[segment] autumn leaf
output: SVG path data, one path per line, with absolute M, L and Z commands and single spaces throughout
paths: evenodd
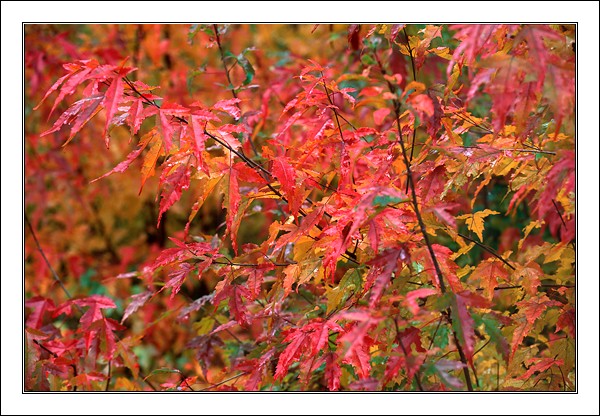
M 45 312 L 51 312 L 56 308 L 52 300 L 43 298 L 39 296 L 36 296 L 25 301 L 25 306 L 34 310 L 27 316 L 26 326 L 32 328 L 37 329 L 41 328 Z
M 273 160 L 272 170 L 273 174 L 279 181 L 284 195 L 287 199 L 290 213 L 296 217 L 303 201 L 303 196 L 301 193 L 301 187 L 297 186 L 296 179 L 296 175 L 294 169 L 286 158 L 277 158 Z
M 181 163 L 168 166 L 164 169 L 160 179 L 160 184 L 162 188 L 157 227 L 159 226 L 163 214 L 176 202 L 180 199 L 183 191 L 189 187 L 191 174 L 189 166 L 185 163 L 181 162 Z
M 437 290 L 429 288 L 421 288 L 407 293 L 404 302 L 406 306 L 411 312 L 414 316 L 419 312 L 420 308 L 417 302 L 417 299 L 426 297 L 438 293 Z
M 553 366 L 562 366 L 565 362 L 562 360 L 556 360 L 552 358 L 537 358 L 526 361 L 528 362 L 525 363 L 530 365 L 528 369 L 525 373 L 518 377 L 519 380 L 526 380 L 532 377 L 536 372 L 542 373 L 548 370 Z
M 105 296 L 99 295 L 92 295 L 82 299 L 74 299 L 73 303 L 81 307 L 88 307 L 87 311 L 81 316 L 80 321 L 83 330 L 87 329 L 96 321 L 103 319 L 102 309 L 106 309 L 117 308 L 113 300 Z
M 456 294 L 455 299 L 455 303 L 452 309 L 452 323 L 454 328 L 463 348 L 466 358 L 472 367 L 475 342 L 474 321 L 468 308 L 467 307 L 487 308 L 491 304 L 485 299 L 469 291 L 465 291 Z
M 465 219 L 468 229 L 474 232 L 478 236 L 480 241 L 483 241 L 484 222 L 484 218 L 490 215 L 500 214 L 500 212 L 495 211 L 487 209 L 476 212 L 472 214 L 467 214 L 456 217 L 458 219 Z
M 492 299 L 494 293 L 494 289 L 498 286 L 498 279 L 507 280 L 509 275 L 509 274 L 502 263 L 496 259 L 490 259 L 490 260 L 479 263 L 471 275 L 472 280 L 479 281 L 484 291 L 484 296 L 489 299 Z
M 516 281 L 523 285 L 523 286 L 528 293 L 533 296 L 537 293 L 538 287 L 539 287 L 544 276 L 544 274 L 540 266 L 536 262 L 532 261 L 525 265 L 526 266 L 517 265 L 516 270 L 512 273 Z
M 191 263 L 183 262 L 179 264 L 177 269 L 169 274 L 169 279 L 165 284 L 164 288 L 172 288 L 171 299 L 178 293 L 180 289 L 188 274 L 193 270 L 194 267 Z
M 152 295 L 152 291 L 147 291 L 131 296 L 131 303 L 127 307 L 124 312 L 123 316 L 121 320 L 121 324 L 132 314 L 134 313 L 141 307 L 150 299 Z
M 545 295 L 537 294 L 537 296 L 526 300 L 521 301 L 516 304 L 519 309 L 518 323 L 513 333 L 513 337 L 511 343 L 511 357 L 513 357 L 517 349 L 527 334 L 529 334 L 533 328 L 536 321 L 548 308 L 556 306 L 562 306 L 561 302 L 552 301 Z

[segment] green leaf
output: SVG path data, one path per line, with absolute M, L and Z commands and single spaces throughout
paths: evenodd
M 255 73 L 255 71 L 253 67 L 243 53 L 240 53 L 236 58 L 238 62 L 243 69 L 244 71 L 246 76 L 243 82 L 243 86 L 250 84 L 252 81 L 254 77 Z
M 379 195 L 374 198 L 372 204 L 374 206 L 379 206 L 384 207 L 390 204 L 396 204 L 402 202 L 403 200 L 402 198 L 385 195 Z
M 363 55 L 361 58 L 361 62 L 365 65 L 369 66 L 371 65 L 375 65 L 376 63 L 376 61 L 369 55 Z

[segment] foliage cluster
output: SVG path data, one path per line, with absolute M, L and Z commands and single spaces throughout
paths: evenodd
M 575 151 L 575 27 L 566 25 L 378 25 L 26 25 L 26 102 L 26 390 L 183 390 L 377 390 L 442 391 L 451 390 L 575 390 Z

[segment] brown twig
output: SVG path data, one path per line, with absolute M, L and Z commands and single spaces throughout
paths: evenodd
M 196 391 L 199 391 L 197 392 L 207 391 L 213 388 L 217 387 L 230 381 L 238 378 L 244 375 L 248 374 L 248 372 L 243 372 L 236 375 L 217 383 L 211 385 L 202 389 Z
M 401 153 L 406 167 L 407 177 L 407 187 L 411 193 L 411 200 L 417 221 L 426 246 L 431 258 L 437 277 L 440 289 L 443 295 L 446 291 L 446 288 L 442 272 L 426 229 L 419 207 L 414 180 L 407 150 L 402 137 L 402 131 L 400 121 L 400 102 L 394 98 L 394 108 L 398 133 L 398 142 L 401 148 Z M 463 351 L 456 332 L 452 329 L 461 361 L 464 365 L 463 370 L 468 391 L 474 391 L 470 377 L 468 366 L 468 361 Z M 448 322 L 452 327 L 452 318 L 449 308 L 446 312 L 446 317 Z M 376 53 L 375 56 L 379 65 L 381 72 L 385 73 L 383 66 Z M 386 80 L 391 93 L 394 93 L 396 89 L 390 82 Z
M 503 263 L 513 270 L 517 269 L 513 266 L 493 249 L 461 233 L 457 233 L 458 235 L 463 238 L 474 243 L 491 254 L 495 257 L 502 261 Z
M 69 300 L 74 298 L 72 296 L 65 286 L 61 279 L 56 272 L 50 263 L 43 250 L 38 239 L 31 223 L 25 213 L 25 221 L 27 224 L 29 229 L 38 249 L 44 260 L 47 266 L 50 270 L 54 280 L 57 282 Z M 79 305 L 75 304 L 75 305 L 82 314 L 84 312 Z

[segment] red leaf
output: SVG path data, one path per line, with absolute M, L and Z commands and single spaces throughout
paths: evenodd
M 446 169 L 442 166 L 436 166 L 423 177 L 417 184 L 417 191 L 421 201 L 425 204 L 428 204 L 439 199 L 445 186 L 446 180 Z
M 240 99 L 234 98 L 235 99 L 221 100 L 214 104 L 212 108 L 218 110 L 225 112 L 232 116 L 235 120 L 239 119 L 241 115 L 241 111 L 239 107 Z
M 413 315 L 415 315 L 419 312 L 420 308 L 417 303 L 417 299 L 422 298 L 438 293 L 438 291 L 434 289 L 426 288 L 422 288 L 407 293 L 406 297 L 404 302 L 406 307 L 410 310 Z
M 275 379 L 282 379 L 287 373 L 289 367 L 293 361 L 299 360 L 303 354 L 305 362 L 317 356 L 324 349 L 327 344 L 329 335 L 329 331 L 338 332 L 344 331 L 338 324 L 332 321 L 324 321 L 317 319 L 300 328 L 293 328 L 283 341 L 285 342 L 291 342 L 286 348 L 279 358 L 275 375 Z
M 164 288 L 172 287 L 172 292 L 170 298 L 172 299 L 179 291 L 188 274 L 193 270 L 194 266 L 191 263 L 183 262 L 179 264 L 178 269 L 169 274 L 170 280 L 165 284 Z
M 32 298 L 25 301 L 25 306 L 34 309 L 27 318 L 26 325 L 28 327 L 37 329 L 41 328 L 43 320 L 44 312 L 51 312 L 56 308 L 52 300 L 43 298 L 39 296 L 36 296 Z
M 281 380 L 287 374 L 289 367 L 294 360 L 298 359 L 302 351 L 303 344 L 308 340 L 305 334 L 300 331 L 295 331 L 290 343 L 279 357 L 274 378 Z
M 59 103 L 67 96 L 72 94 L 79 85 L 87 79 L 90 72 L 98 66 L 98 62 L 94 60 L 83 60 L 76 63 L 68 64 L 64 65 L 65 69 L 69 70 L 71 73 L 61 78 L 51 87 L 42 100 L 42 103 L 50 93 L 58 88 L 58 86 L 62 84 L 59 95 L 56 99 L 50 112 L 49 116 L 53 113 Z M 41 105 L 41 101 L 36 108 L 36 109 Z
M 115 338 L 114 331 L 126 329 L 116 321 L 112 319 L 108 318 L 102 318 L 102 319 L 93 324 L 90 329 L 99 331 L 100 339 L 104 341 L 105 345 L 105 353 L 108 360 L 112 359 L 116 350 Z
M 283 247 L 290 242 L 297 241 L 299 237 L 303 236 L 308 234 L 311 229 L 317 225 L 320 221 L 325 211 L 324 207 L 315 207 L 315 209 L 305 217 L 302 220 L 300 226 L 296 227 L 291 223 L 290 226 L 295 227 L 291 232 L 282 236 L 278 238 L 277 242 L 273 251 L 278 251 Z
M 544 277 L 544 273 L 539 265 L 536 262 L 532 261 L 525 266 L 517 265 L 517 269 L 513 273 L 517 280 L 517 281 L 521 283 L 527 292 L 529 294 L 533 296 L 537 294 L 537 289 L 541 283 L 541 281 Z
M 105 94 L 102 104 L 106 111 L 106 123 L 103 135 L 105 139 L 105 143 L 108 148 L 109 142 L 108 129 L 118 109 L 119 102 L 122 100 L 124 89 L 122 78 L 124 76 L 119 72 L 113 79 Z
M 458 267 L 456 263 L 450 258 L 453 253 L 449 248 L 436 244 L 432 244 L 432 247 L 443 276 L 450 286 L 453 292 L 456 293 L 463 291 L 463 286 L 456 274 Z M 426 247 L 422 247 L 417 250 L 413 251 L 412 256 L 413 259 L 424 266 L 424 268 L 431 277 L 432 282 L 439 290 L 440 286 L 438 276 L 432 261 L 431 255 Z
M 333 352 L 327 354 L 325 359 L 326 365 L 324 375 L 327 386 L 330 391 L 335 391 L 339 390 L 340 386 L 341 368 L 338 361 L 338 356 Z
M 131 127 L 131 133 L 135 135 L 139 131 L 141 124 L 145 117 L 146 117 L 147 113 L 143 111 L 145 106 L 143 106 L 144 100 L 141 98 L 135 98 L 128 111 L 128 122 Z
M 563 305 L 559 302 L 550 300 L 547 296 L 538 294 L 537 297 L 528 299 L 517 303 L 519 309 L 520 321 L 518 325 L 513 332 L 513 337 L 511 343 L 511 356 L 514 356 L 516 350 L 527 335 L 533 328 L 535 321 L 550 307 Z
M 466 306 L 483 307 L 489 307 L 489 301 L 468 291 L 464 291 L 456 294 L 456 302 L 455 307 L 452 308 L 453 325 L 463 348 L 463 350 L 467 359 L 472 367 L 473 363 L 472 358 L 473 358 L 475 341 L 474 326 L 474 322 Z
M 127 307 L 124 312 L 123 316 L 121 320 L 121 324 L 132 314 L 145 304 L 151 297 L 154 292 L 147 291 L 131 296 L 131 303 Z
M 372 308 L 378 303 L 382 296 L 384 290 L 391 278 L 392 274 L 402 266 L 402 263 L 406 264 L 409 258 L 406 247 L 402 246 L 398 248 L 386 250 L 375 259 L 369 262 L 371 268 L 365 280 L 365 291 L 373 285 L 368 305 Z
M 448 359 L 439 359 L 435 364 L 435 368 L 443 381 L 446 385 L 454 389 L 459 389 L 463 387 L 463 384 L 461 380 L 450 373 L 452 371 L 462 370 L 465 366 L 465 364 L 460 362 L 447 360 Z
M 571 307 L 563 307 L 563 312 L 557 320 L 555 333 L 559 332 L 560 330 L 564 330 L 568 333 L 571 338 L 575 339 L 575 309 Z
M 248 299 L 251 298 L 251 294 L 249 293 L 248 289 L 243 286 L 237 285 L 229 285 L 232 287 L 231 292 L 229 296 L 229 307 L 234 317 L 240 325 L 244 326 L 248 326 L 249 324 L 247 309 L 243 302 L 242 297 L 244 297 Z
M 273 159 L 272 172 L 275 177 L 280 182 L 283 195 L 285 196 L 288 202 L 289 210 L 292 215 L 297 216 L 299 210 L 303 201 L 303 195 L 299 192 L 300 190 L 296 183 L 296 172 L 290 164 L 287 158 L 280 158 Z
M 208 173 L 208 168 L 204 162 L 203 153 L 205 150 L 205 143 L 208 138 L 200 124 L 201 118 L 193 113 L 191 114 L 190 121 L 190 125 L 192 130 L 194 149 L 194 154 L 198 161 L 200 168 L 206 173 Z
M 124 161 L 120 163 L 116 166 L 110 171 L 99 177 L 90 182 L 94 182 L 106 177 L 114 173 L 118 172 L 120 173 L 125 171 L 131 164 L 141 153 L 145 149 L 149 142 L 155 138 L 157 132 L 155 127 L 152 130 L 142 137 L 138 145 L 138 148 L 133 151 L 128 155 Z
M 471 279 L 480 281 L 480 285 L 484 290 L 484 294 L 488 299 L 492 299 L 494 293 L 494 289 L 498 286 L 498 279 L 502 279 L 507 280 L 509 275 L 502 263 L 495 259 L 491 259 L 480 263 L 476 268 L 471 275 Z
M 385 118 L 392 111 L 388 108 L 382 108 L 373 112 L 373 115 L 375 123 L 378 126 L 382 125 Z
M 227 218 L 226 216 L 227 229 L 230 236 L 232 245 L 236 253 L 238 252 L 237 237 L 240 221 L 235 221 L 236 217 L 238 214 L 241 198 L 239 190 L 238 175 L 236 169 L 231 168 L 227 177 L 229 181 L 226 194 L 223 203 L 223 208 L 227 208 Z
M 562 359 L 556 360 L 553 358 L 534 358 L 526 361 L 526 363 L 531 364 L 535 362 L 535 364 L 531 365 L 526 372 L 516 379 L 522 380 L 526 380 L 530 378 L 537 372 L 541 373 L 547 371 L 550 367 L 555 366 L 561 366 L 565 363 Z
M 161 200 L 159 208 L 159 214 L 157 228 L 160 224 L 162 215 L 176 202 L 181 198 L 183 190 L 188 189 L 190 182 L 190 167 L 185 163 L 180 163 L 173 166 L 167 166 L 161 175 L 160 184 L 163 187 L 161 195 Z
M 110 298 L 100 295 L 92 295 L 88 297 L 74 300 L 73 303 L 81 307 L 87 306 L 89 308 L 80 319 L 81 327 L 84 330 L 88 329 L 93 323 L 104 318 L 102 313 L 102 309 L 109 309 L 116 308 L 115 304 Z

